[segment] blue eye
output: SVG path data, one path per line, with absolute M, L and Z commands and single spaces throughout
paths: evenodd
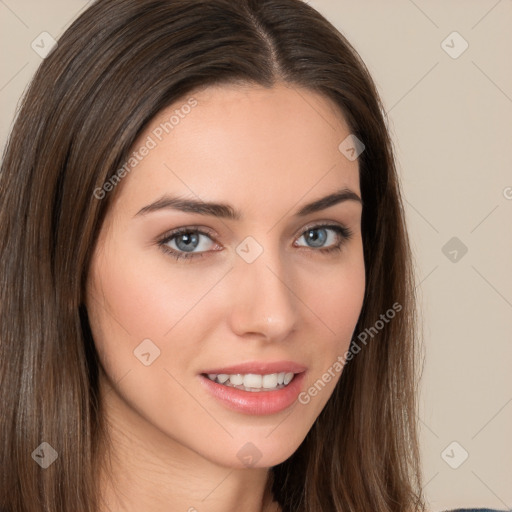
M 203 252 L 208 252 L 208 243 L 200 239 L 204 238 L 209 239 L 212 244 L 213 241 L 209 234 L 196 229 L 184 228 L 173 232 L 160 242 L 159 243 L 163 250 L 178 259 L 183 258 L 189 258 L 199 256 L 203 256 Z M 194 252 L 198 247 L 201 250 Z
M 342 242 L 339 241 L 340 238 L 346 239 L 350 238 L 351 234 L 349 230 L 341 226 L 331 225 L 333 226 L 313 226 L 306 230 L 299 239 L 304 238 L 309 247 L 325 249 L 328 251 L 337 249 L 341 249 Z M 326 244 L 329 247 L 325 247 Z
M 213 251 L 218 251 L 220 246 L 212 239 L 212 235 L 208 233 L 194 228 L 190 227 L 175 230 L 165 235 L 163 239 L 157 243 L 164 251 L 178 260 L 201 257 Z M 316 252 L 325 253 L 323 254 L 341 250 L 344 242 L 352 237 L 352 232 L 346 227 L 339 225 L 318 225 L 309 227 L 302 234 L 294 245 L 296 247 L 304 247 L 312 249 Z M 307 245 L 298 244 L 303 238 Z M 212 250 L 211 246 L 218 247 Z

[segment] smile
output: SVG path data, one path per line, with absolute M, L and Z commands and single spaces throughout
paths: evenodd
M 292 381 L 295 375 L 293 372 L 281 372 L 261 375 L 249 373 L 247 374 L 205 374 L 210 380 L 219 384 L 226 386 L 253 392 L 267 391 L 283 389 Z

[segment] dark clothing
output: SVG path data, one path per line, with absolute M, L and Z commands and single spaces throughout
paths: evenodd
M 512 510 L 510 511 L 502 511 L 494 509 L 482 508 L 472 508 L 470 509 L 456 509 L 449 511 L 443 511 L 446 512 L 512 512 Z

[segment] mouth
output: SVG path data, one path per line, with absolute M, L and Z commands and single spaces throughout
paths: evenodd
M 251 392 L 276 391 L 287 387 L 297 374 L 292 372 L 278 372 L 280 373 L 260 374 L 255 374 L 251 373 L 243 374 L 200 374 L 213 382 L 229 387 Z
M 281 412 L 291 406 L 296 400 L 305 382 L 306 367 L 292 362 L 278 362 L 274 363 L 247 363 L 240 365 L 211 369 L 198 374 L 206 392 L 218 400 L 225 406 L 240 413 L 255 415 L 263 415 Z

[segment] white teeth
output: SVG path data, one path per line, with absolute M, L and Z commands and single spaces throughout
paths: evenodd
M 244 378 L 243 375 L 239 374 L 235 374 L 237 375 L 230 375 L 229 378 L 230 383 L 234 385 L 243 385 Z
M 278 384 L 278 375 L 276 374 L 271 374 L 267 375 L 264 375 L 262 379 L 262 387 L 267 389 L 271 388 L 275 388 Z
M 262 386 L 262 377 L 261 375 L 253 374 L 248 374 L 243 377 L 243 384 L 245 387 L 256 388 L 261 388 Z M 234 382 L 230 379 L 232 383 Z
M 234 374 L 230 375 L 226 374 L 208 374 L 208 378 L 213 381 L 228 386 L 255 392 L 263 390 L 274 390 L 283 388 L 291 382 L 295 374 L 291 372 L 282 372 L 278 373 L 268 374 L 263 375 L 257 374 Z
M 294 374 L 292 373 L 286 373 L 284 377 L 284 384 L 287 385 L 292 379 Z

